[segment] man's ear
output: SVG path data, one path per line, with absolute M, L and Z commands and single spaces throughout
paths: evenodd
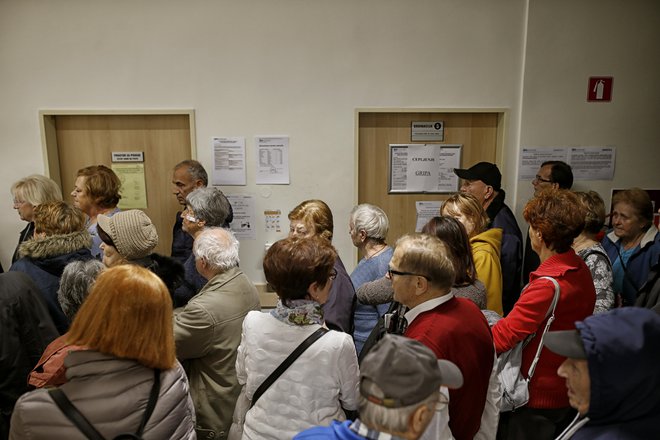
M 428 283 L 429 284 L 427 279 L 421 276 L 416 276 L 415 282 L 416 294 L 419 295 L 423 294 L 427 292 L 429 287 Z
M 408 424 L 409 424 L 408 429 L 410 433 L 414 434 L 415 438 L 419 437 L 425 430 L 433 414 L 432 413 L 430 408 L 426 405 L 422 403 L 411 415 Z
M 194 185 L 196 189 L 201 188 L 205 186 L 202 180 L 201 179 L 197 179 L 194 184 Z
M 488 185 L 487 184 L 486 189 L 484 196 L 484 200 L 490 200 L 494 195 L 494 189 L 492 186 Z

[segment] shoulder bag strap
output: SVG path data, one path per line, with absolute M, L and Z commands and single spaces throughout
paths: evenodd
M 67 418 L 90 440 L 104 440 L 101 435 L 70 401 L 62 390 L 58 388 L 48 389 L 48 391 L 51 397 Z
M 545 276 L 541 279 L 546 279 L 551 281 L 554 285 L 554 297 L 546 316 L 549 316 L 542 334 L 540 340 L 534 359 L 529 369 L 528 374 L 528 380 L 531 380 L 540 357 L 543 346 L 543 341 L 544 337 L 555 318 L 554 314 L 556 306 L 558 302 L 560 294 L 560 287 L 557 281 L 551 277 Z
M 160 388 L 160 379 L 161 369 L 154 369 L 154 382 L 151 389 L 149 399 L 139 427 L 135 434 L 139 437 L 141 437 L 145 427 L 155 408 L 158 399 Z
M 281 375 L 305 350 L 326 333 L 328 332 L 328 329 L 321 327 L 304 340 L 268 377 L 257 389 L 254 394 L 251 403 L 250 408 L 255 404 L 260 397 Z

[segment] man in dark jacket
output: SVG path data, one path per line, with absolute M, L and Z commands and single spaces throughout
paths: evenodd
M 626 307 L 588 317 L 583 321 L 576 322 L 577 330 L 550 332 L 546 335 L 544 343 L 548 349 L 567 358 L 558 370 L 559 376 L 565 378 L 570 405 L 578 411 L 578 416 L 557 440 L 574 439 L 655 439 L 660 437 L 660 352 L 660 315 L 650 310 L 636 307 Z
M 39 359 L 42 353 L 49 343 L 57 337 L 58 333 L 38 288 L 27 275 L 16 271 L 0 275 L 0 342 L 0 411 L 0 439 L 8 438 L 9 422 L 15 402 L 23 394 L 28 391 L 27 376 Z
M 505 316 L 512 309 L 520 294 L 520 277 L 522 265 L 522 235 L 512 210 L 504 203 L 505 193 L 501 186 L 501 173 L 495 164 L 487 162 L 480 162 L 467 169 L 454 169 L 455 174 L 463 180 L 461 191 L 471 194 L 481 202 L 491 222 L 489 228 L 502 228 L 503 234 L 500 259 L 503 280 L 502 302 Z

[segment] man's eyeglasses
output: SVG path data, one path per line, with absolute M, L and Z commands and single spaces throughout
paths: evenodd
M 391 269 L 388 269 L 387 273 L 390 279 L 392 279 L 393 275 L 406 276 L 419 276 L 424 278 L 429 281 L 431 281 L 431 278 L 425 275 L 413 273 L 411 272 L 406 272 L 394 270 L 390 268 Z
M 549 183 L 553 183 L 553 181 L 551 180 L 545 179 L 538 175 L 536 175 L 534 179 L 534 181 L 538 182 Z

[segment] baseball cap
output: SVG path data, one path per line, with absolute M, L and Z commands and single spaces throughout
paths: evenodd
M 467 169 L 454 168 L 454 171 L 457 176 L 463 179 L 470 180 L 481 180 L 486 184 L 492 186 L 495 190 L 499 190 L 501 187 L 501 173 L 495 164 L 487 162 L 480 162 Z
M 587 357 L 580 333 L 576 330 L 567 330 L 563 331 L 555 331 L 547 333 L 543 341 L 544 345 L 551 351 L 562 356 L 575 359 L 587 359 Z
M 360 391 L 363 397 L 376 404 L 390 408 L 408 406 L 420 402 L 438 390 L 443 384 L 449 388 L 460 388 L 463 384 L 463 376 L 459 368 L 453 363 L 447 360 L 438 360 L 434 352 L 420 342 L 406 337 L 396 335 L 386 334 L 369 352 L 364 358 L 360 367 Z M 381 393 L 370 392 L 375 388 L 380 389 Z M 376 387 L 364 386 L 373 383 Z

